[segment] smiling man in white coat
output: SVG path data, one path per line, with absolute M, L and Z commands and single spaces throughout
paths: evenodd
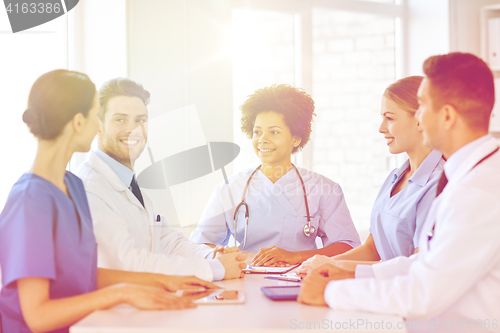
M 398 258 L 372 266 L 372 278 L 355 278 L 355 272 L 343 270 L 336 265 L 327 264 L 312 270 L 304 281 L 299 301 L 308 304 L 329 306 L 335 309 L 358 310 L 402 316 L 407 319 L 406 328 L 411 332 L 451 332 L 500 331 L 500 163 L 499 142 L 488 134 L 490 116 L 494 103 L 494 89 L 492 72 L 482 60 L 471 54 L 453 53 L 432 57 L 426 60 L 423 67 L 426 77 L 421 84 L 418 95 L 420 106 L 416 116 L 423 129 L 424 144 L 434 149 L 440 150 L 447 159 L 435 199 L 425 222 L 419 244 L 419 253 L 407 259 Z
M 205 245 L 200 245 L 190 241 L 178 231 L 167 228 L 163 218 L 154 213 L 151 200 L 139 189 L 133 169 L 135 160 L 139 157 L 146 145 L 148 113 L 146 106 L 149 102 L 150 94 L 140 84 L 125 78 L 118 78 L 106 82 L 99 91 L 101 107 L 99 115 L 100 123 L 98 134 L 98 149 L 91 151 L 85 162 L 75 172 L 83 181 L 86 191 L 94 225 L 94 231 L 98 245 L 98 265 L 104 268 L 175 275 L 193 275 L 209 281 L 242 277 L 245 255 L 239 252 L 225 253 L 213 259 L 213 249 Z

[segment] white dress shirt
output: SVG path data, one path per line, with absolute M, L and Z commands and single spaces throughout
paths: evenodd
M 376 278 L 353 279 L 329 282 L 325 291 L 325 299 L 329 306 L 335 309 L 360 310 L 399 315 L 411 320 L 409 331 L 464 332 L 461 322 L 468 326 L 469 331 L 499 331 L 500 311 L 500 238 L 500 152 L 496 152 L 477 166 L 478 162 L 498 148 L 498 142 L 490 136 L 485 136 L 461 148 L 449 158 L 444 167 L 448 182 L 443 192 L 433 203 L 423 228 L 419 243 L 419 253 L 408 258 L 399 257 L 389 261 L 373 265 Z M 425 321 L 421 330 L 413 329 L 423 323 L 413 321 Z M 428 234 L 433 231 L 433 237 L 429 239 Z

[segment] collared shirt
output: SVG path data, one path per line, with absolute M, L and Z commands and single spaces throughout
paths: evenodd
M 456 152 L 451 155 L 444 167 L 445 173 L 448 179 L 452 179 L 455 174 L 461 165 L 467 158 L 470 155 L 477 149 L 485 142 L 491 139 L 493 137 L 490 135 L 486 135 L 473 141 L 457 150 Z
M 452 179 L 454 175 L 461 165 L 473 151 L 477 149 L 485 142 L 491 138 L 491 135 L 486 135 L 458 149 L 444 164 L 444 171 L 448 178 Z M 401 258 L 398 263 L 394 262 L 395 263 L 380 264 L 375 266 L 367 265 L 356 265 L 355 276 L 357 278 L 370 278 L 374 277 L 379 278 L 383 278 L 387 277 L 386 271 L 394 272 L 401 271 L 405 271 L 411 262 L 412 261 L 407 261 Z M 400 271 L 397 266 L 400 266 Z
M 124 184 L 128 187 L 130 187 L 131 182 L 135 172 L 124 165 L 108 155 L 98 148 L 94 151 L 115 173 Z
M 325 290 L 325 300 L 333 309 L 356 310 L 399 315 L 411 320 L 424 320 L 424 326 L 431 324 L 439 331 L 460 332 L 461 327 L 452 323 L 468 322 L 499 322 L 500 294 L 500 244 L 497 240 L 500 236 L 500 207 L 497 202 L 500 194 L 500 152 L 492 153 L 498 149 L 498 142 L 489 135 L 478 139 L 461 148 L 450 157 L 444 166 L 449 182 L 442 192 L 433 203 L 423 228 L 419 243 L 419 253 L 398 263 L 400 257 L 374 266 L 387 265 L 385 272 L 391 274 L 370 279 L 357 279 L 329 282 Z M 484 331 L 497 331 L 498 327 L 487 325 L 476 325 L 473 329 Z M 428 240 L 426 233 L 435 225 L 435 233 L 432 239 Z M 392 264 L 404 265 L 406 271 L 399 269 L 393 270 Z M 489 157 L 477 166 L 487 155 Z
M 97 148 L 95 152 L 113 171 L 125 185 L 130 188 L 131 182 L 135 172 L 124 165 L 108 155 L 101 150 Z M 225 269 L 221 262 L 217 259 L 212 259 L 213 251 L 206 256 L 206 258 L 212 270 L 214 280 L 223 280 L 225 273 Z M 164 218 L 161 219 L 164 220 Z
M 436 188 L 443 169 L 444 161 L 440 152 L 433 150 L 427 156 L 408 181 L 408 185 L 399 192 L 391 196 L 392 192 L 398 181 L 408 171 L 410 164 L 408 160 L 398 169 L 391 172 L 382 186 L 372 209 L 370 231 L 372 235 L 378 252 L 382 260 L 388 260 L 400 256 L 410 256 L 418 246 L 418 241 L 422 226 L 436 193 Z

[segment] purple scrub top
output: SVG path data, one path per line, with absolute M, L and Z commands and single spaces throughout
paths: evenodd
M 0 216 L 0 261 L 3 287 L 0 294 L 0 312 L 2 316 L 3 332 L 30 332 L 23 318 L 20 307 L 16 281 L 21 278 L 34 277 L 50 279 L 50 299 L 74 296 L 96 290 L 97 276 L 97 249 L 87 197 L 81 180 L 70 172 L 66 172 L 64 179 L 71 198 L 66 195 L 52 183 L 34 174 L 24 174 L 12 188 L 4 208 Z M 69 332 L 67 327 L 53 332 Z
M 400 168 L 391 172 L 380 189 L 372 210 L 370 231 L 381 260 L 388 260 L 400 256 L 410 256 L 418 246 L 418 241 L 421 229 L 431 205 L 436 195 L 437 184 L 441 175 L 445 161 L 439 151 L 432 150 L 413 175 L 409 178 L 407 187 L 391 197 L 391 192 L 393 188 L 409 167 L 408 159 Z

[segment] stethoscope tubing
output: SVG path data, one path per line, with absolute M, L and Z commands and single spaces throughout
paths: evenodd
M 233 216 L 234 236 L 235 242 L 235 246 L 237 246 L 237 215 L 241 207 L 244 206 L 245 208 L 245 230 L 244 235 L 243 246 L 242 250 L 245 250 L 246 246 L 248 226 L 249 216 L 249 209 L 248 205 L 245 200 L 247 191 L 251 180 L 257 171 L 261 169 L 262 165 L 259 165 L 251 174 L 248 179 L 245 187 L 243 193 L 241 201 L 236 208 Z M 306 191 L 304 182 L 298 170 L 294 164 L 292 165 L 298 176 L 301 182 L 306 209 L 307 217 L 307 222 L 304 226 L 303 232 L 306 237 L 310 237 L 315 232 L 315 228 L 311 225 L 311 221 L 308 203 Z

